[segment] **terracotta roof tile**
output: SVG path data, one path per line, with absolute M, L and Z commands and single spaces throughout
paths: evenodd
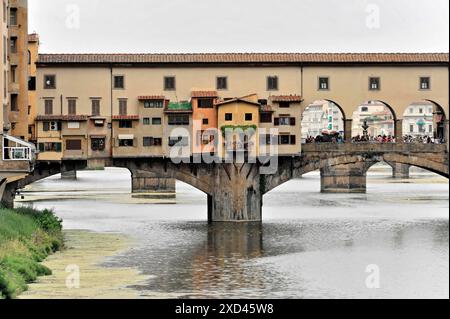
M 272 103 L 273 102 L 302 102 L 303 100 L 301 96 L 297 95 L 281 95 L 277 96 L 271 96 Z
M 409 63 L 424 63 L 428 62 L 441 63 L 449 63 L 449 53 L 216 53 L 204 54 L 199 53 L 195 54 L 39 54 L 38 63 L 47 64 L 58 64 L 71 63 L 78 64 L 82 63 L 91 64 L 111 63 L 162 64 L 167 63 L 171 64 L 178 63 Z
M 139 115 L 113 115 L 112 118 L 114 120 L 139 120 Z
M 157 95 L 147 95 L 143 96 L 138 96 L 138 100 L 141 101 L 158 100 L 165 100 L 165 96 Z
M 86 121 L 90 118 L 89 117 L 88 115 L 40 115 L 36 117 L 37 122 L 38 121 Z
M 191 98 L 214 98 L 218 97 L 218 95 L 217 91 L 193 91 L 191 96 L 193 97 Z

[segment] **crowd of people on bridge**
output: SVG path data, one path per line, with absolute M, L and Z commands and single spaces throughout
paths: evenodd
M 376 136 L 366 135 L 357 135 L 351 139 L 351 143 L 396 143 L 397 141 L 395 137 L 391 135 L 380 135 Z M 343 143 L 346 141 L 342 135 L 319 135 L 315 137 L 309 135 L 305 140 L 305 144 L 320 143 Z M 445 139 L 434 138 L 430 136 L 417 136 L 405 135 L 403 138 L 403 143 L 428 144 L 445 144 Z

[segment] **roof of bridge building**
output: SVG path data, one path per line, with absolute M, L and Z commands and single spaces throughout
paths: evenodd
M 200 63 L 449 63 L 449 53 L 194 53 L 190 54 L 39 54 L 38 64 L 106 64 L 113 63 L 124 64 L 155 64 Z

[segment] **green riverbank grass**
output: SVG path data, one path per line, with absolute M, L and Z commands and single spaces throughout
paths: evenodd
M 0 299 L 11 299 L 27 289 L 27 284 L 36 280 L 38 276 L 50 275 L 52 270 L 40 264 L 47 256 L 61 248 L 63 244 L 62 225 L 60 220 L 50 210 L 38 211 L 31 208 L 5 209 L 0 207 Z

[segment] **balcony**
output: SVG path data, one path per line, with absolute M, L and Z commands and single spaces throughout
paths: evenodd
M 3 139 L 2 156 L 2 161 L 21 161 L 34 162 L 36 154 L 36 148 L 33 144 L 29 143 L 17 138 L 8 135 L 4 135 Z

